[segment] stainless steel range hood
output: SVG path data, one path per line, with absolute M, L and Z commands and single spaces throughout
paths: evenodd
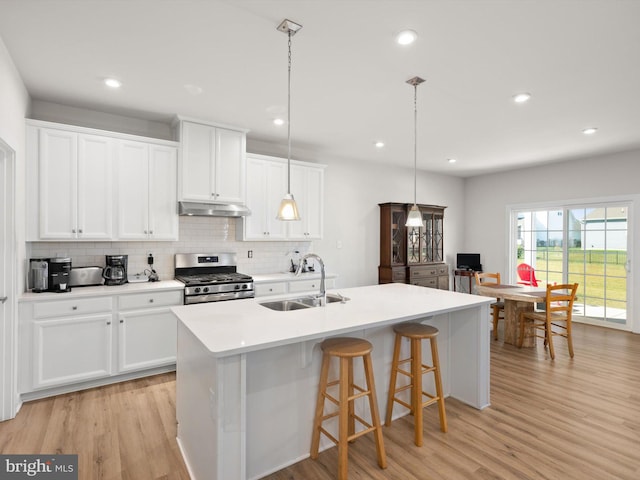
M 228 217 L 241 217 L 250 215 L 251 211 L 245 206 L 233 204 L 213 204 L 194 202 L 178 202 L 179 211 L 179 215 L 184 216 L 205 216 Z

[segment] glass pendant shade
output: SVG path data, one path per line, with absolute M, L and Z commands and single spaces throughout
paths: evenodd
M 294 221 L 300 220 L 300 218 L 297 205 L 292 194 L 288 193 L 281 201 L 277 216 L 277 220 Z
M 421 227 L 423 226 L 421 213 L 417 205 L 415 203 L 411 208 L 409 213 L 407 219 L 405 226 L 410 227 Z

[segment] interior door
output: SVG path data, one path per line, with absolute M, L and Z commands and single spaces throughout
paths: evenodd
M 15 311 L 16 273 L 14 230 L 14 153 L 0 138 L 0 284 L 0 421 L 14 417 L 17 406 L 17 400 L 15 396 L 15 352 L 14 348 L 16 333 Z

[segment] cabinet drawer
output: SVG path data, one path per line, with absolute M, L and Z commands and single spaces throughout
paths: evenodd
M 71 315 L 80 315 L 104 312 L 110 312 L 112 309 L 112 296 L 106 296 L 104 297 L 83 298 L 45 302 L 38 302 L 34 304 L 33 313 L 34 318 L 38 319 L 42 318 L 61 317 Z
M 129 295 L 123 295 L 119 297 L 119 310 L 125 310 L 154 307 L 170 306 L 183 304 L 183 290 L 178 291 L 160 292 L 152 292 Z
M 437 274 L 440 275 L 448 275 L 448 265 L 442 265 L 437 267 Z
M 264 296 L 282 294 L 287 293 L 287 282 L 279 282 L 277 283 L 254 284 L 254 292 L 257 297 Z
M 311 291 L 319 291 L 321 281 L 320 277 L 316 279 L 313 279 L 289 282 L 289 291 L 293 293 Z M 334 288 L 335 284 L 335 279 L 325 279 L 325 288 L 328 289 Z
M 438 277 L 424 277 L 426 278 L 416 279 L 411 281 L 411 284 L 419 286 L 435 288 L 438 288 Z
M 438 268 L 435 266 L 424 266 L 420 267 L 410 267 L 410 277 L 412 284 L 414 279 L 419 278 L 432 277 L 438 275 Z
M 392 282 L 397 283 L 404 283 L 406 280 L 406 272 L 404 268 L 400 268 L 400 269 L 396 268 L 392 269 Z

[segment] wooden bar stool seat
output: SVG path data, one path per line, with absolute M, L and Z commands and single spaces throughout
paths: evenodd
M 377 455 L 377 461 L 380 468 L 386 468 L 386 458 L 376 398 L 372 363 L 370 353 L 372 349 L 371 343 L 363 339 L 346 337 L 326 339 L 321 345 L 323 353 L 320 381 L 315 413 L 311 447 L 311 459 L 317 459 L 319 450 L 320 434 L 324 434 L 338 446 L 338 480 L 347 480 L 347 473 L 348 443 L 369 432 L 374 432 Z M 368 395 L 371 418 L 371 424 L 355 413 L 354 400 Z M 357 357 L 362 357 L 364 368 L 366 389 L 354 384 L 353 375 L 353 360 Z M 337 357 L 340 363 L 339 370 L 339 380 L 328 382 L 328 376 L 331 357 Z M 337 439 L 322 426 L 324 420 L 338 416 L 338 435 Z M 338 410 L 324 415 L 324 408 L 325 398 L 338 406 Z M 338 385 L 338 399 L 327 393 L 327 388 Z M 356 420 L 366 428 L 356 433 L 355 424 Z
M 438 329 L 432 326 L 415 323 L 407 323 L 394 326 L 395 340 L 385 426 L 391 426 L 394 401 L 409 409 L 414 418 L 415 445 L 422 446 L 423 441 L 423 408 L 437 402 L 439 411 L 441 432 L 447 432 L 447 424 L 436 338 L 438 334 Z M 435 382 L 436 394 L 434 395 L 423 391 L 422 382 L 422 376 L 427 373 L 433 373 Z M 423 364 L 422 355 L 422 343 L 423 339 L 430 339 L 433 366 Z M 399 360 L 401 344 L 403 337 L 410 339 L 411 353 L 410 358 Z M 396 387 L 398 373 L 410 377 L 410 383 L 400 387 Z M 404 401 L 396 396 L 400 391 L 411 390 L 410 404 Z M 411 364 L 409 372 L 400 367 L 407 363 Z M 423 401 L 424 396 L 429 400 Z

